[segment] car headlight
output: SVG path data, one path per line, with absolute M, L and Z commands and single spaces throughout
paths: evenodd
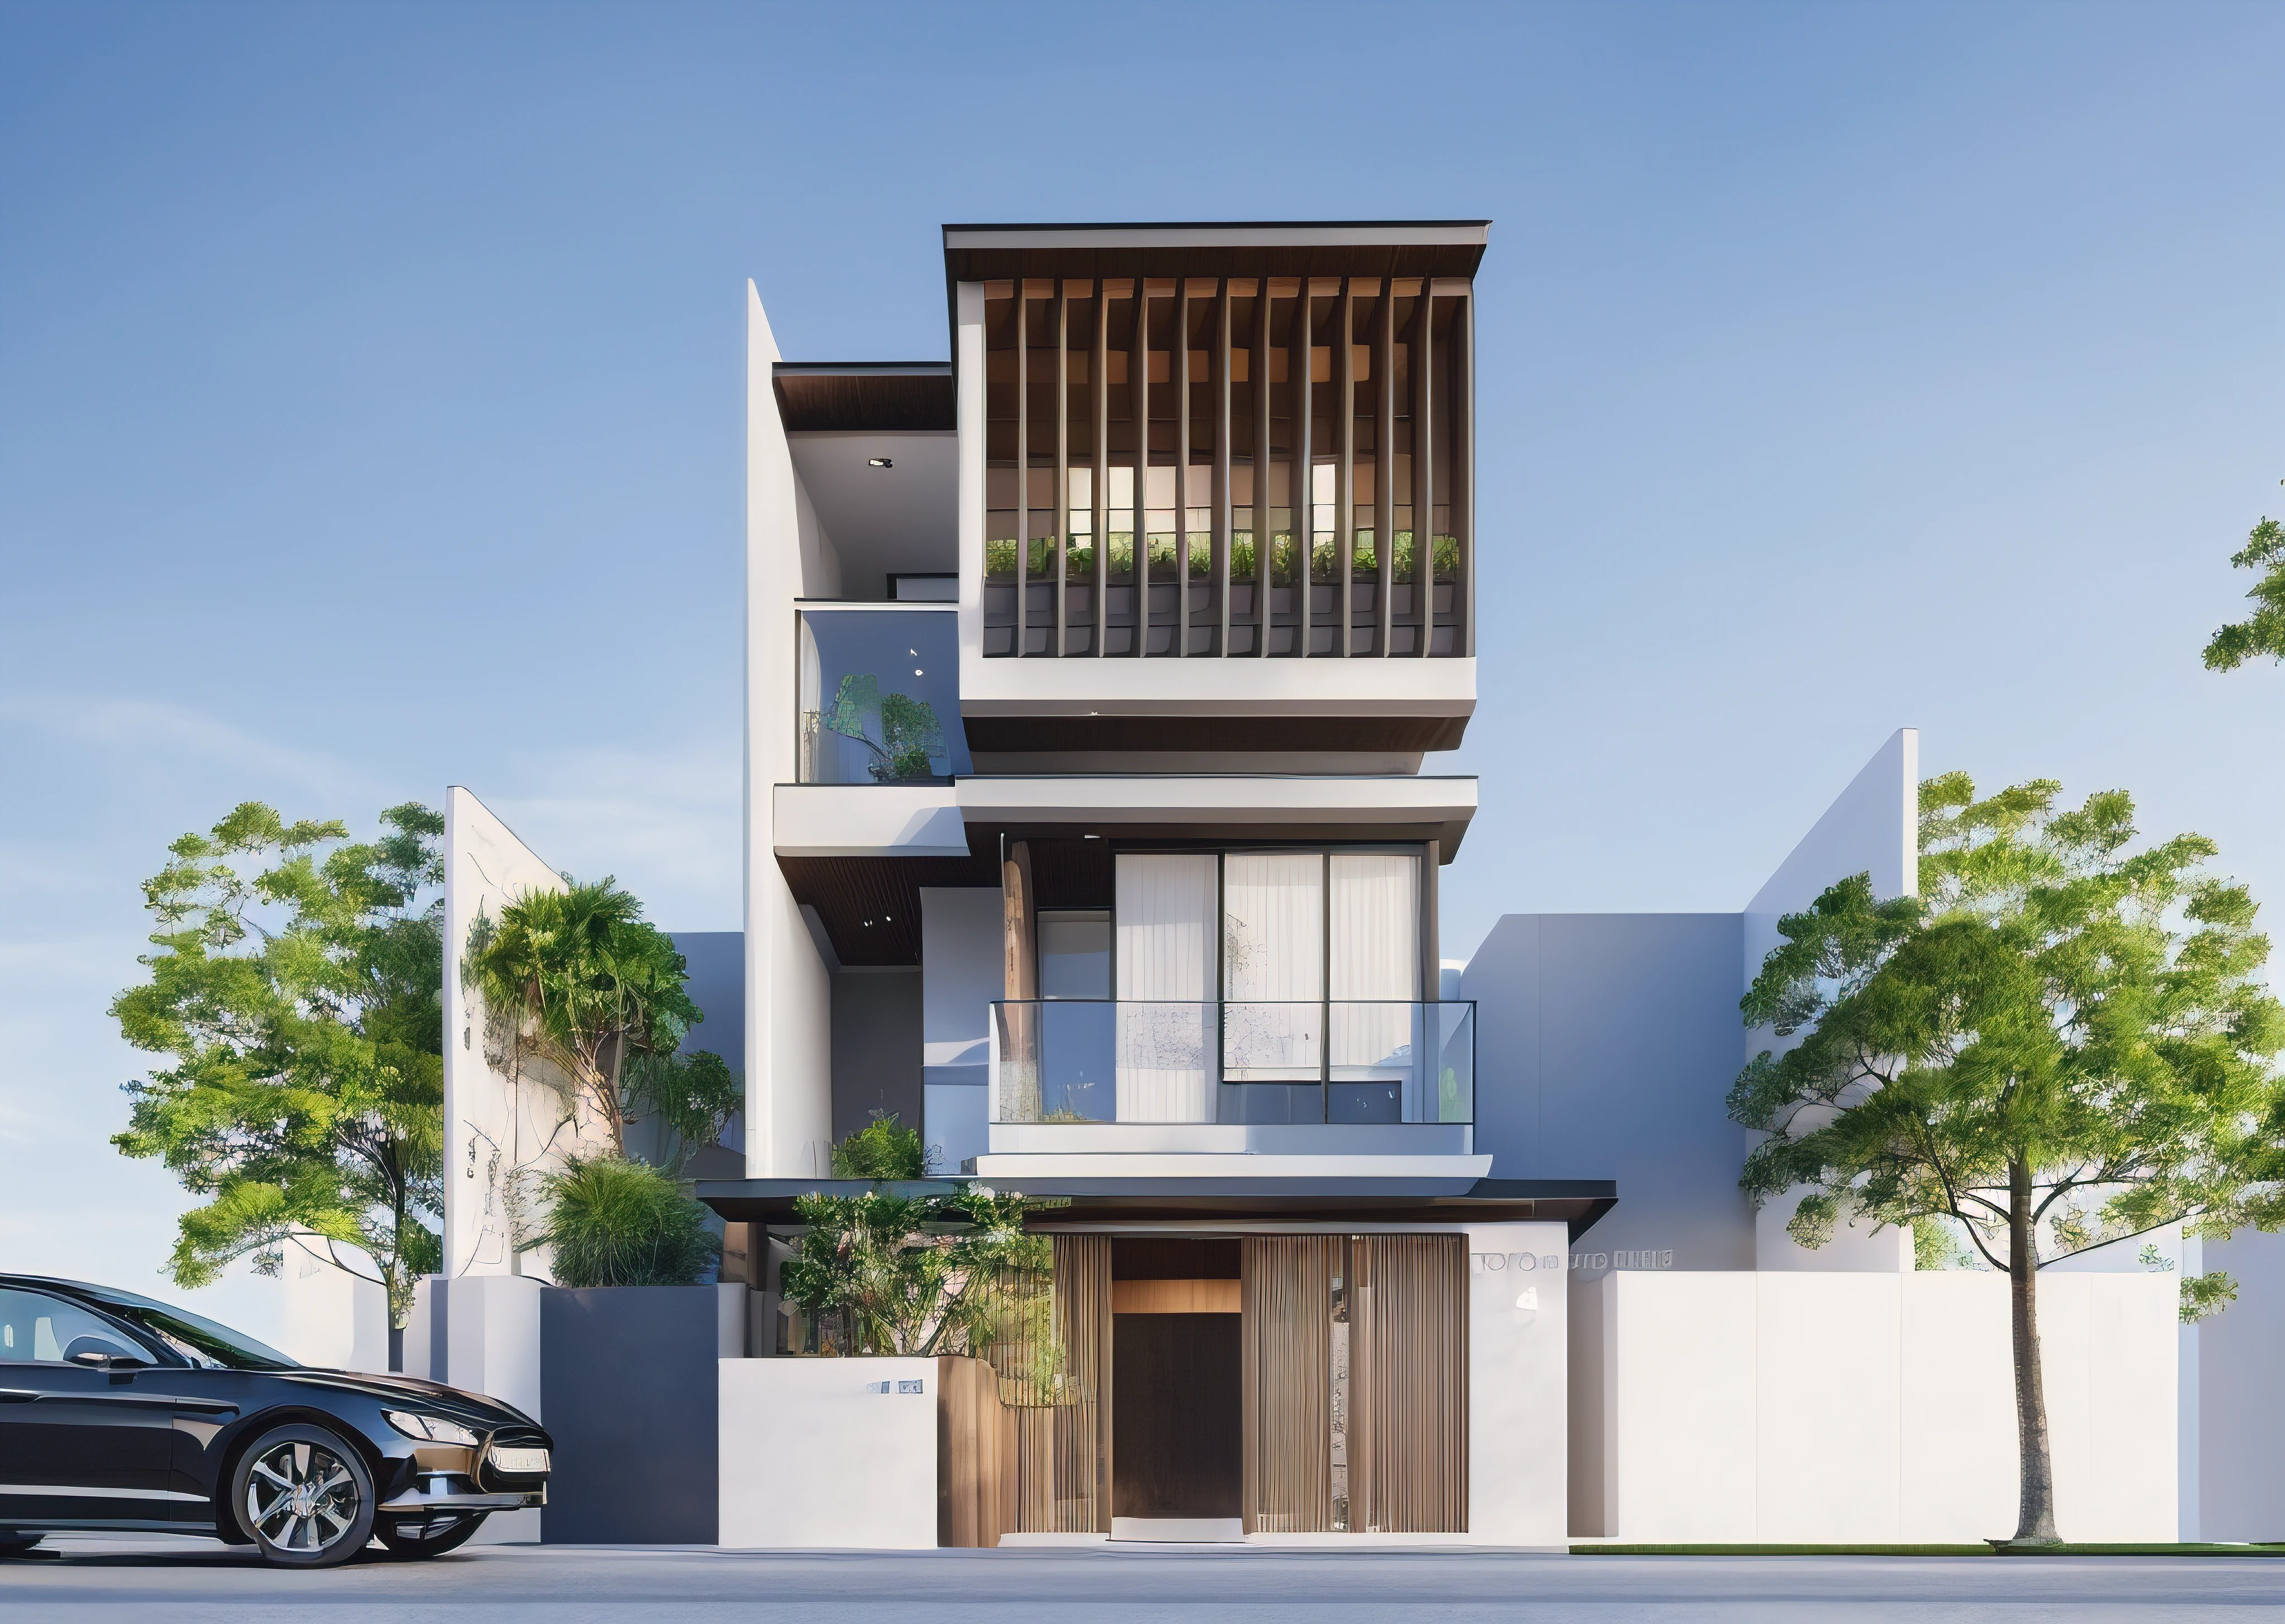
M 384 1419 L 396 1430 L 407 1436 L 429 1441 L 473 1447 L 479 1443 L 476 1434 L 465 1426 L 441 1416 L 399 1410 L 383 1410 Z

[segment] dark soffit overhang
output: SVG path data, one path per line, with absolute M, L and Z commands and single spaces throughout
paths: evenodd
M 957 353 L 957 284 L 1017 279 L 1169 279 L 1211 276 L 1261 277 L 1473 278 L 1486 251 L 1491 220 L 1029 224 L 949 224 L 943 226 L 948 325 Z
M 1326 1189 L 1259 1194 L 1258 1181 L 1235 1178 L 1087 1180 L 1088 1189 L 1066 1194 L 1052 1187 L 1056 1181 L 1033 1181 L 1025 1194 L 1057 1198 L 1061 1204 L 1029 1213 L 1026 1226 L 1037 1229 L 1078 1227 L 1276 1222 L 1438 1223 L 1563 1220 L 1574 1241 L 1617 1204 L 1615 1181 L 1480 1180 L 1461 1194 L 1394 1188 L 1361 1191 Z M 859 1196 L 876 1188 L 903 1196 L 952 1194 L 973 1180 L 896 1181 L 876 1185 L 864 1181 L 809 1179 L 700 1181 L 696 1197 L 728 1221 L 797 1225 L 794 1204 L 803 1195 Z
M 784 428 L 789 433 L 894 431 L 951 432 L 957 427 L 953 369 L 949 362 L 852 363 L 779 363 L 773 367 L 773 383 Z

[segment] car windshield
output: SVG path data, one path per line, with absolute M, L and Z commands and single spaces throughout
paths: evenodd
M 161 1338 L 194 1363 L 239 1369 L 283 1369 L 298 1368 L 297 1361 L 258 1341 L 199 1315 L 123 1291 L 105 1292 L 105 1306 Z

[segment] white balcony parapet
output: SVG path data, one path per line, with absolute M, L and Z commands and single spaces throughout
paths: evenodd
M 908 785 L 774 785 L 774 851 L 787 857 L 867 856 L 889 858 L 968 857 L 970 852 L 954 784 L 936 783 Z

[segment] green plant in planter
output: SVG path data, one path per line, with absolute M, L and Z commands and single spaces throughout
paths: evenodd
M 929 1154 L 918 1130 L 901 1127 L 897 1113 L 874 1110 L 866 1127 L 850 1134 L 832 1149 L 831 1164 L 836 1179 L 867 1179 L 877 1181 L 912 1181 L 927 1177 Z
M 838 1315 L 848 1326 L 850 1342 L 836 1352 L 874 1354 L 980 1356 L 992 1345 L 1009 1310 L 1000 1286 L 1003 1275 L 1041 1275 L 1052 1267 L 1052 1243 L 1023 1230 L 1025 1197 L 977 1186 L 951 1196 L 905 1196 L 877 1189 L 859 1196 L 803 1196 L 795 1204 L 805 1228 L 797 1254 L 780 1269 L 781 1293 L 813 1321 Z
M 545 1243 L 552 1247 L 552 1271 L 560 1284 L 575 1287 L 694 1284 L 719 1251 L 719 1240 L 706 1228 L 706 1209 L 685 1195 L 678 1183 L 664 1171 L 616 1156 L 570 1157 L 561 1170 L 540 1175 L 538 1181 L 548 1220 L 547 1228 L 526 1243 L 527 1248 Z
M 931 704 L 899 693 L 881 694 L 876 676 L 852 673 L 843 677 L 833 705 L 821 715 L 825 729 L 863 744 L 876 757 L 868 770 L 876 782 L 901 782 L 927 780 L 937 775 L 936 762 L 946 757 L 940 724 Z

